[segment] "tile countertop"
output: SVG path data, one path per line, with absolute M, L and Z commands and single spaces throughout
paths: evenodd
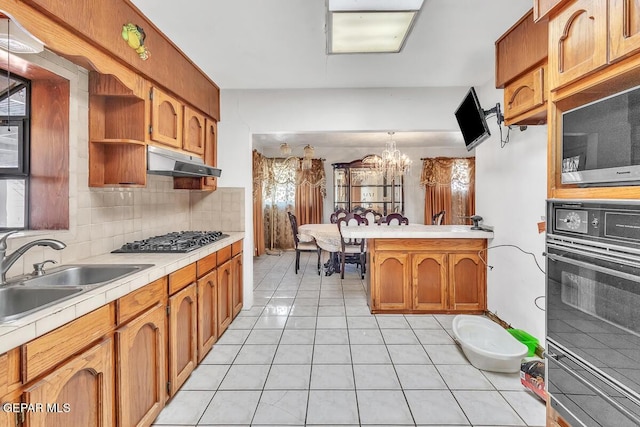
M 352 238 L 367 238 L 371 239 L 388 238 L 438 239 L 489 239 L 494 237 L 493 231 L 489 230 L 470 230 L 470 225 L 432 225 L 410 224 L 408 225 L 379 225 L 357 226 L 350 226 L 342 228 L 342 233 L 345 237 Z
M 22 318 L 13 321 L 0 323 L 0 354 L 12 349 L 63 325 L 73 320 L 177 270 L 190 264 L 218 250 L 244 238 L 244 232 L 225 232 L 229 237 L 188 253 L 166 254 L 140 253 L 134 254 L 110 253 L 81 260 L 72 264 L 154 264 L 154 266 L 128 276 L 124 278 L 88 291 L 79 295 L 42 309 Z

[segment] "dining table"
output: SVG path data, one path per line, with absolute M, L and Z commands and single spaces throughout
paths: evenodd
M 323 223 L 319 224 L 306 224 L 298 226 L 298 236 L 301 241 L 311 241 L 315 239 L 316 243 L 320 249 L 329 253 L 329 258 L 324 265 L 325 269 L 325 275 L 329 276 L 336 272 L 340 272 L 340 264 L 338 261 L 338 254 L 341 250 L 341 236 L 337 224 L 331 223 Z

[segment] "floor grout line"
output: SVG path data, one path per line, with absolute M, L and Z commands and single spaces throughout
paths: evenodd
M 242 353 L 247 361 L 258 360 L 251 356 L 251 346 L 263 345 L 276 346 L 269 363 L 249 363 L 255 365 L 269 365 L 261 389 L 247 389 L 240 383 L 235 387 L 224 391 L 259 392 L 258 399 L 250 418 L 251 423 L 265 419 L 261 416 L 257 419 L 262 400 L 270 391 L 285 392 L 289 391 L 306 392 L 306 404 L 302 415 L 302 406 L 299 406 L 299 413 L 306 426 L 309 421 L 320 421 L 316 419 L 308 420 L 313 403 L 311 399 L 313 392 L 347 391 L 355 397 L 355 413 L 358 422 L 351 425 L 362 425 L 362 407 L 358 392 L 391 392 L 390 396 L 400 390 L 412 422 L 404 425 L 417 425 L 419 412 L 415 414 L 407 394 L 417 395 L 421 392 L 447 391 L 465 418 L 467 423 L 471 426 L 471 419 L 454 393 L 470 391 L 497 391 L 510 409 L 524 425 L 527 425 L 525 420 L 503 393 L 513 390 L 499 390 L 500 381 L 495 383 L 481 371 L 482 376 L 491 386 L 491 390 L 468 389 L 457 387 L 453 390 L 441 373 L 439 366 L 470 366 L 468 362 L 464 365 L 460 363 L 442 363 L 436 364 L 419 336 L 419 330 L 443 331 L 450 339 L 451 335 L 445 326 L 449 323 L 447 318 L 431 316 L 440 329 L 420 328 L 419 325 L 429 325 L 429 322 L 421 323 L 404 315 L 398 316 L 409 326 L 401 328 L 403 334 L 416 340 L 418 344 L 406 343 L 399 339 L 397 344 L 387 342 L 393 334 L 392 330 L 401 329 L 380 326 L 396 326 L 396 321 L 384 320 L 382 316 L 367 314 L 358 315 L 363 312 L 355 308 L 348 311 L 348 307 L 367 307 L 365 288 L 361 279 L 356 280 L 349 277 L 341 280 L 335 276 L 318 276 L 316 270 L 308 268 L 311 262 L 309 256 L 301 256 L 301 267 L 297 275 L 292 274 L 296 257 L 285 253 L 278 259 L 261 261 L 258 267 L 261 273 L 260 278 L 254 285 L 254 289 L 260 293 L 257 302 L 262 307 L 259 311 L 254 307 L 250 317 L 255 321 L 246 320 L 242 326 L 252 324 L 247 329 L 231 328 L 227 330 L 248 331 L 248 333 L 240 332 L 228 344 L 216 343 L 215 347 L 234 345 L 239 347 L 233 358 L 224 361 L 227 368 L 212 396 L 198 420 L 197 425 L 212 425 L 204 423 L 204 416 L 219 391 L 221 386 L 234 366 L 243 366 L 237 362 Z M 313 389 L 314 366 L 323 365 L 316 363 L 316 349 L 321 345 L 347 346 L 351 374 L 353 378 L 353 389 Z M 273 390 L 267 386 L 279 352 L 283 346 L 303 345 L 312 347 L 309 362 L 308 384 L 305 390 L 277 385 Z M 414 359 L 403 358 L 394 360 L 389 346 L 403 346 L 417 346 L 414 350 L 421 349 L 433 368 L 433 374 L 437 376 L 445 388 L 435 389 L 405 388 L 398 372 L 401 366 Z M 356 376 L 356 369 L 362 374 L 363 369 L 355 365 L 391 366 L 399 387 L 390 389 L 382 388 L 386 383 L 371 383 L 375 388 L 359 388 Z M 354 363 L 354 346 L 366 346 L 383 345 L 385 354 L 390 362 L 370 362 L 380 360 L 376 357 L 359 358 L 363 363 Z M 381 338 L 380 344 L 374 343 L 378 338 L 363 339 L 364 344 L 355 343 L 351 332 L 356 330 L 375 331 Z M 353 328 L 349 322 L 349 318 L 374 318 L 375 328 Z M 264 343 L 260 342 L 259 333 L 267 331 L 279 331 L 279 336 L 276 342 L 274 332 L 267 333 L 269 337 Z M 313 325 L 304 320 L 296 322 L 299 318 L 314 317 Z M 410 349 L 397 348 L 393 351 L 397 356 Z M 267 320 L 268 316 L 285 318 L 283 324 L 279 320 Z M 314 307 L 315 309 L 299 309 L 294 311 L 297 303 L 299 307 Z M 363 355 L 370 350 L 362 351 L 362 347 L 358 347 L 358 354 Z M 288 306 L 280 315 L 278 306 Z M 301 364 L 287 362 L 286 364 L 306 366 L 306 362 Z M 346 365 L 341 363 L 326 363 L 333 366 Z M 363 326 L 369 321 L 358 324 L 354 319 L 353 324 Z M 276 328 L 267 328 L 274 321 Z M 390 368 L 380 369 L 391 374 Z M 301 332 L 287 334 L 288 330 Z M 428 345 L 455 345 L 442 343 Z M 332 331 L 344 331 L 347 337 L 344 341 L 343 332 Z M 408 365 L 423 365 L 416 362 Z M 321 342 L 318 341 L 319 335 L 323 337 Z M 412 372 L 403 368 L 405 373 Z M 357 313 L 351 316 L 348 312 Z M 307 298 L 315 293 L 315 297 Z M 318 321 L 323 318 L 322 325 Z M 305 329 L 312 325 L 313 329 Z M 316 314 L 310 316 L 311 311 Z M 435 347 L 429 347 L 434 351 Z M 304 315 L 293 315 L 295 313 Z

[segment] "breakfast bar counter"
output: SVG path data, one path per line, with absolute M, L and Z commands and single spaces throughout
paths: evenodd
M 486 280 L 487 240 L 494 236 L 491 230 L 470 230 L 470 226 L 460 225 L 403 225 L 397 226 L 371 225 L 344 227 L 341 232 L 346 237 L 367 239 L 367 268 L 366 281 L 369 305 L 372 313 L 481 313 L 486 310 Z

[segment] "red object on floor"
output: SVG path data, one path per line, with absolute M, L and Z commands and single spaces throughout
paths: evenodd
M 547 394 L 545 388 L 545 365 L 544 360 L 535 360 L 523 363 L 522 362 L 520 372 L 521 384 L 532 391 L 545 402 L 547 401 Z

